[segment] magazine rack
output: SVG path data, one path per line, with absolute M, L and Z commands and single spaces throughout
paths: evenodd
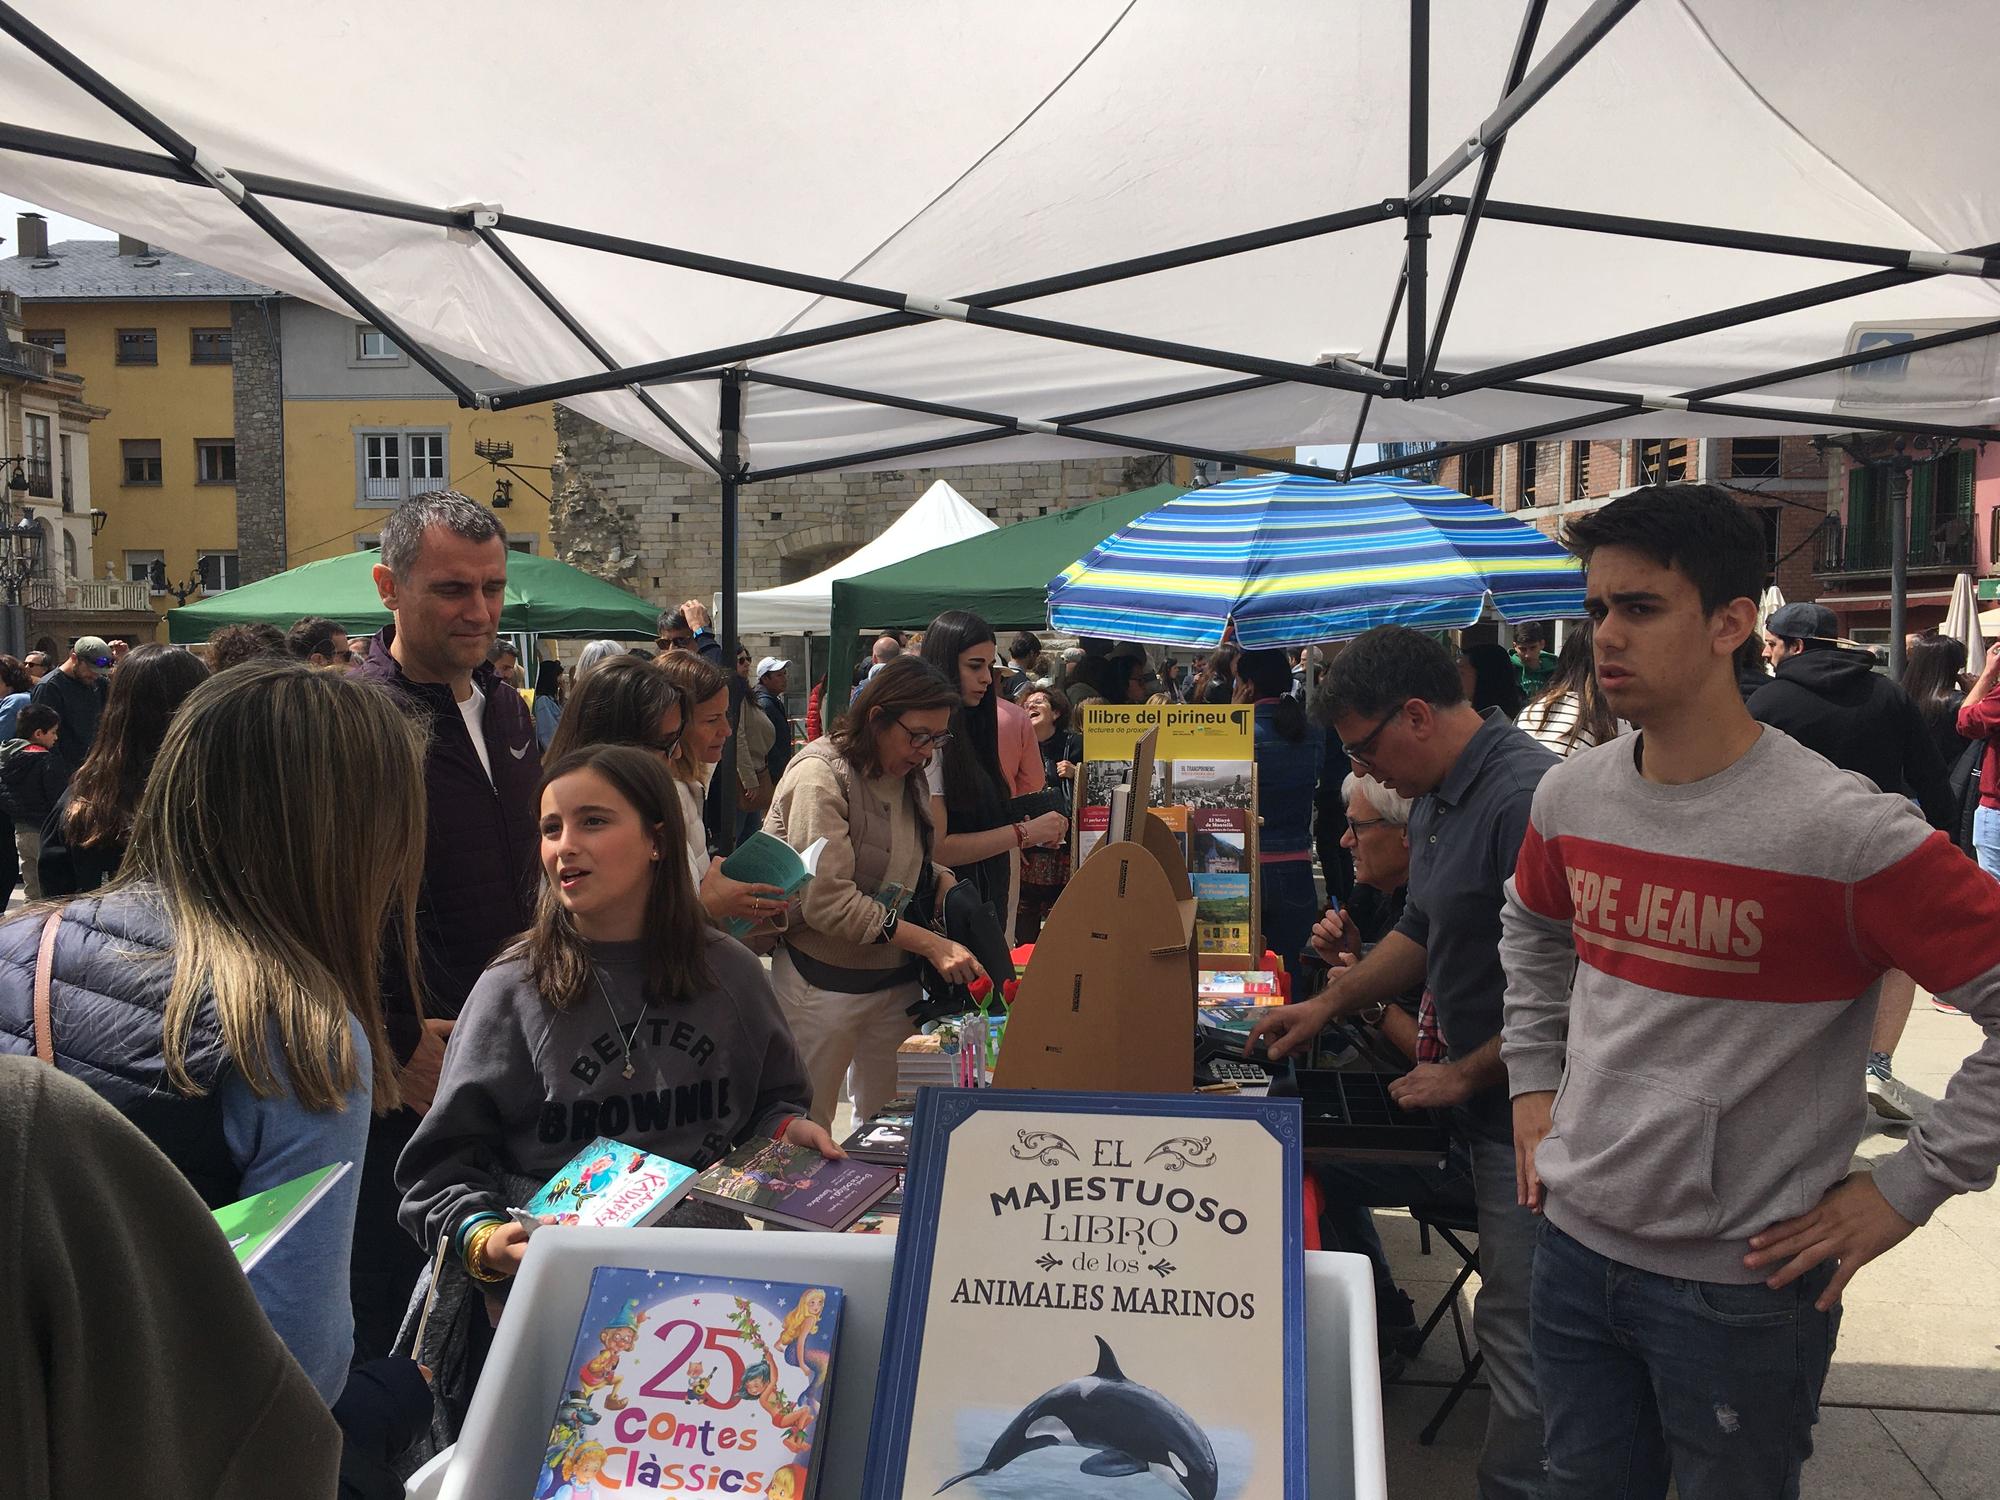
M 859 1490 L 887 1310 L 895 1242 L 891 1237 L 683 1229 L 550 1229 L 535 1235 L 496 1336 L 458 1444 L 411 1480 L 410 1500 L 487 1500 L 531 1495 L 594 1270 L 600 1266 L 624 1266 L 840 1285 L 847 1297 L 832 1379 L 818 1500 L 845 1500 Z M 1381 1405 L 1370 1275 L 1365 1258 L 1311 1251 L 1305 1256 L 1308 1377 L 1312 1409 L 1310 1469 L 1312 1500 L 1386 1500 Z

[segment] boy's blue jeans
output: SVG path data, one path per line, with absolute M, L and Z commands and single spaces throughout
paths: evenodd
M 1823 1264 L 1783 1289 L 1683 1280 L 1632 1268 L 1598 1255 L 1544 1220 L 1534 1262 L 1531 1297 L 1533 1365 L 1545 1422 L 1550 1500 L 1660 1500 L 1674 1480 L 1681 1500 L 1796 1500 L 1841 1312 L 1819 1313 L 1812 1304 L 1833 1277 L 1833 1264 Z

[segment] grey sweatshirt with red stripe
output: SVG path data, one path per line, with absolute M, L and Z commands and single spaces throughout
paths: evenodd
M 1601 1255 L 1663 1275 L 1742 1284 L 1762 1278 L 1742 1265 L 1750 1235 L 1808 1210 L 1848 1172 L 1867 1109 L 1861 1083 L 1883 972 L 1898 968 L 1977 1019 L 1987 1037 L 1904 1147 L 1875 1167 L 1875 1182 L 1897 1212 L 1921 1225 L 1948 1196 L 1991 1186 L 2000 1157 L 2000 887 L 1924 821 L 1905 797 L 1887 795 L 1767 726 L 1752 749 L 1720 774 L 1684 786 L 1655 785 L 1638 773 L 1633 736 L 1570 758 L 1541 781 L 1504 910 L 1501 951 L 1507 977 L 1503 1047 L 1511 1094 L 1556 1090 L 1553 1128 L 1536 1155 L 1550 1220 Z

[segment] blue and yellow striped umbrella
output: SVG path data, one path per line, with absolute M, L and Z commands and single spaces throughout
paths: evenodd
M 1216 646 L 1231 618 L 1244 648 L 1265 648 L 1350 638 L 1383 623 L 1435 630 L 1465 627 L 1480 618 L 1489 599 L 1498 615 L 1513 621 L 1581 616 L 1584 583 L 1579 563 L 1550 537 L 1486 504 L 1441 486 L 1397 478 L 1339 481 L 1273 474 L 1243 477 L 1187 493 L 1127 524 L 1050 583 L 1048 598 L 1051 627 L 1076 634 L 1191 647 Z

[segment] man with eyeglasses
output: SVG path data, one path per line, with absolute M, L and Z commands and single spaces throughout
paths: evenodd
M 1498 952 L 1504 891 L 1525 835 L 1535 786 L 1559 760 L 1494 709 L 1483 716 L 1468 703 L 1452 655 L 1436 639 L 1416 631 L 1385 625 L 1358 637 L 1333 663 L 1323 686 L 1322 707 L 1354 769 L 1417 801 L 1408 825 L 1411 856 L 1406 910 L 1396 929 L 1317 997 L 1272 1011 L 1254 1029 L 1274 1060 L 1303 1049 L 1330 1022 L 1388 1002 L 1417 984 L 1429 991 L 1447 1052 L 1443 1062 L 1420 1063 L 1390 1088 L 1401 1107 L 1447 1110 L 1471 1157 L 1479 1224 L 1481 1288 L 1474 1316 L 1493 1396 L 1479 1467 L 1478 1493 L 1487 1500 L 1543 1495 L 1542 1426 L 1529 1347 L 1528 1299 L 1537 1224 L 1517 1201 L 1511 1111 L 1500 1047 L 1505 979 Z
M 724 665 L 723 650 L 713 631 L 710 611 L 699 600 L 689 599 L 676 610 L 661 612 L 656 627 L 656 645 L 660 651 L 685 650 L 698 655 L 718 666 Z
M 108 643 L 98 636 L 78 637 L 65 661 L 35 684 L 31 701 L 54 709 L 59 719 L 56 751 L 71 774 L 80 766 L 95 739 L 107 694 L 105 677 L 114 663 Z
M 286 642 L 292 656 L 317 668 L 331 668 L 344 672 L 352 665 L 354 654 L 348 634 L 338 623 L 324 617 L 306 617 L 297 621 L 287 633 Z

